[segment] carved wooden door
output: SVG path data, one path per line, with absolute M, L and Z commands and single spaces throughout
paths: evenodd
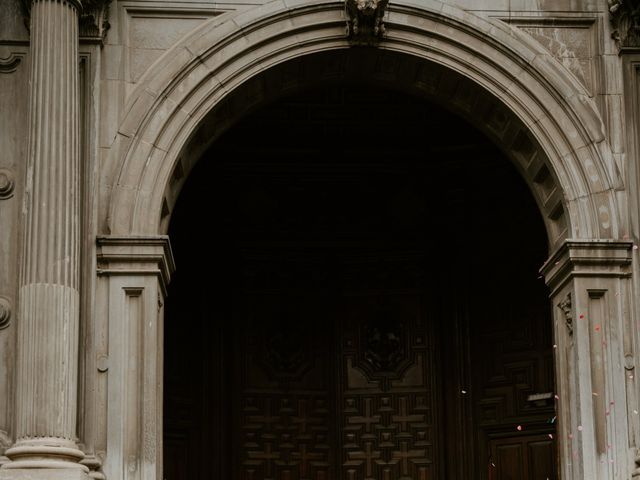
M 250 480 L 557 480 L 550 327 L 545 299 L 533 304 L 526 296 L 532 286 L 521 280 L 510 287 L 506 281 L 489 276 L 487 284 L 472 281 L 473 291 L 462 288 L 455 274 L 428 277 L 421 257 L 386 258 L 377 254 L 375 259 L 350 257 L 349 262 L 299 258 L 276 262 L 271 258 L 251 263 L 240 288 L 229 288 L 224 310 L 215 311 L 203 291 L 202 309 L 181 310 L 179 318 L 182 325 L 199 316 L 213 321 L 194 322 L 201 330 L 191 331 L 169 324 L 168 336 L 185 347 L 167 356 L 168 369 L 167 388 L 173 393 L 166 398 L 165 435 L 166 480 L 214 478 Z M 510 295 L 504 298 L 497 309 L 488 292 L 497 285 Z M 232 319 L 216 323 L 215 318 Z
M 438 379 L 434 360 L 433 323 L 426 308 L 425 292 L 406 264 L 388 265 L 383 273 L 386 278 L 395 277 L 398 283 L 384 288 L 371 284 L 380 271 L 366 263 L 350 267 L 332 292 L 314 289 L 312 275 L 296 274 L 298 288 L 252 289 L 246 292 L 242 302 L 245 306 L 236 326 L 234 357 L 235 371 L 233 422 L 234 478 L 245 480 L 319 480 L 410 479 L 423 480 L 439 478 L 439 440 L 437 387 Z
M 346 85 L 333 82 L 262 107 L 220 137 L 191 174 L 171 217 L 171 236 L 179 267 L 170 285 L 165 326 L 165 471 L 167 480 L 271 480 L 397 480 L 555 480 L 553 370 L 548 294 L 536 271 L 549 255 L 541 215 L 520 176 L 488 139 L 449 111 L 401 93 L 359 83 Z M 398 68 L 409 76 L 414 74 L 400 63 L 375 60 L 374 79 Z M 359 68 L 360 61 L 345 63 L 332 54 L 327 69 Z M 242 98 L 230 98 L 227 107 L 244 104 Z M 307 68 L 290 64 L 287 75 Z

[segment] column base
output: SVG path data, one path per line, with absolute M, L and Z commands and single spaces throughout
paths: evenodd
M 75 468 L 69 469 L 0 469 L 0 480 L 92 480 L 85 471 Z
M 87 466 L 80 463 L 85 457 L 85 454 L 80 450 L 74 442 L 66 438 L 52 437 L 39 437 L 35 438 L 26 438 L 20 439 L 11 447 L 5 451 L 5 455 L 12 461 L 3 465 L 3 469 L 61 469 L 63 470 L 77 468 L 86 473 L 90 470 Z

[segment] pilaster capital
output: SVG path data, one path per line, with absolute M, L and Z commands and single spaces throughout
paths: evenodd
M 640 0 L 608 0 L 609 11 L 612 28 L 612 37 L 616 42 L 621 51 L 629 48 L 634 49 L 640 48 Z
M 175 270 L 175 265 L 169 237 L 164 235 L 156 236 L 97 236 L 97 275 L 154 275 L 158 277 L 163 293 L 166 297 L 166 291 L 171 275 Z
M 79 23 L 79 32 L 80 40 L 88 41 L 103 42 L 110 27 L 108 20 L 109 6 L 112 0 L 82 0 L 82 7 Z
M 540 273 L 544 276 L 546 284 L 550 287 L 552 294 L 563 287 L 566 282 L 575 277 L 629 277 L 631 273 L 631 267 L 633 242 L 629 241 L 603 240 L 577 240 L 567 239 L 549 258 L 541 268 Z

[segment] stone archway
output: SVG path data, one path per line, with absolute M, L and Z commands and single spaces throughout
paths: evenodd
M 164 439 L 164 475 L 169 480 L 205 478 L 387 478 L 468 479 L 493 478 L 557 478 L 553 471 L 556 431 L 553 392 L 551 321 L 546 288 L 536 272 L 547 257 L 546 233 L 539 210 L 519 173 L 485 135 L 448 110 L 418 97 L 368 82 L 338 79 L 283 96 L 246 114 L 204 153 L 189 176 L 172 213 L 169 234 L 179 267 L 172 279 L 165 308 Z M 369 343 L 379 328 L 390 333 L 389 357 Z M 417 339 L 416 349 L 401 347 L 403 338 Z M 526 390 L 547 400 L 528 402 Z M 411 459 L 398 461 L 409 450 Z
M 247 113 L 269 101 L 290 93 L 324 83 L 346 82 L 377 85 L 403 91 L 444 106 L 470 121 L 492 139 L 509 157 L 531 188 L 545 219 L 550 247 L 554 248 L 569 235 L 565 199 L 545 153 L 525 125 L 496 98 L 467 78 L 447 68 L 411 55 L 384 50 L 366 49 L 340 49 L 327 52 L 308 54 L 272 67 L 246 81 L 228 94 L 206 114 L 180 154 L 162 195 L 163 208 L 159 228 L 164 232 L 183 183 L 202 153 L 222 134 Z M 373 117 L 362 121 L 376 121 Z M 367 139 L 354 139 L 355 143 Z
M 553 293 L 557 355 L 560 435 L 572 441 L 560 442 L 563 479 L 615 479 L 628 477 L 637 422 L 630 413 L 635 399 L 635 382 L 627 379 L 621 364 L 633 369 L 634 341 L 618 342 L 625 335 L 635 339 L 628 312 L 630 243 L 615 241 L 626 235 L 624 204 L 615 192 L 623 187 L 604 136 L 602 122 L 593 102 L 568 72 L 524 34 L 501 22 L 483 19 L 434 0 L 420 3 L 396 2 L 389 7 L 386 36 L 374 56 L 372 73 L 381 83 L 405 82 L 404 86 L 441 100 L 484 129 L 507 153 L 527 181 L 544 216 L 553 255 L 543 270 Z M 99 239 L 100 297 L 110 308 L 103 310 L 110 332 L 117 332 L 133 319 L 149 325 L 140 355 L 141 368 L 148 374 L 132 411 L 123 400 L 110 403 L 107 423 L 133 422 L 136 412 L 143 415 L 144 438 L 138 451 L 150 476 L 159 476 L 161 448 L 157 426 L 159 376 L 162 300 L 172 267 L 170 248 L 163 234 L 181 186 L 199 150 L 243 113 L 234 106 L 234 95 L 244 95 L 244 107 L 255 105 L 287 88 L 287 76 L 294 84 L 306 81 L 301 71 L 287 71 L 299 58 L 330 51 L 337 53 L 349 48 L 345 35 L 342 2 L 294 1 L 277 0 L 259 7 L 209 21 L 168 52 L 145 76 L 132 94 L 109 157 L 114 172 L 101 187 L 108 200 L 100 213 L 107 236 Z M 115 432 L 104 470 L 115 475 L 126 467 L 128 443 Z M 124 382 L 108 393 L 117 397 L 126 386 L 127 352 L 114 347 L 109 375 Z M 608 349 L 600 349 L 592 331 L 596 325 L 607 337 Z M 322 75 L 332 75 L 331 54 Z M 614 404 L 627 406 L 625 412 L 611 413 Z M 404 70 L 412 73 L 398 79 L 396 72 Z M 117 346 L 120 333 L 109 333 Z M 399 68 L 384 66 L 387 61 L 398 63 Z M 580 442 L 571 440 L 581 431 Z M 589 361 L 595 353 L 600 363 Z M 590 322 L 577 322 L 586 315 Z
M 154 234 L 159 232 L 162 210 L 171 207 L 164 199 L 165 189 L 181 155 L 204 118 L 229 93 L 270 67 L 303 55 L 349 47 L 345 35 L 342 3 L 296 2 L 292 5 L 276 1 L 255 9 L 208 22 L 173 48 L 147 73 L 131 96 L 126 114 L 112 148 L 115 174 L 106 187 L 112 194 L 105 213 L 110 234 Z M 613 164 L 609 147 L 604 140 L 603 123 L 591 99 L 569 72 L 524 34 L 501 22 L 484 19 L 434 0 L 418 6 L 398 2 L 390 7 L 387 34 L 379 49 L 404 53 L 437 64 L 470 80 L 479 93 L 485 91 L 502 102 L 504 122 L 516 118 L 530 134 L 525 150 L 541 154 L 538 162 L 546 164 L 568 216 L 566 238 L 621 238 L 625 228 L 614 191 L 622 185 Z M 472 95 L 458 94 L 452 101 L 469 110 Z

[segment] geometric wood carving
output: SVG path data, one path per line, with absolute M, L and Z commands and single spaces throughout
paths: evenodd
M 437 430 L 434 414 L 438 409 L 433 385 L 437 384 L 434 368 L 431 329 L 433 322 L 428 322 L 421 310 L 421 296 L 418 292 L 390 295 L 358 293 L 343 299 L 344 304 L 339 315 L 344 324 L 340 330 L 341 384 L 343 389 L 341 397 L 342 459 L 343 479 L 398 479 L 405 478 L 420 479 L 437 478 Z M 385 354 L 397 360 L 393 363 L 368 361 L 369 337 L 373 331 L 376 335 L 387 335 L 390 339 Z M 386 306 L 387 315 L 393 312 L 393 322 L 380 318 L 381 304 Z

